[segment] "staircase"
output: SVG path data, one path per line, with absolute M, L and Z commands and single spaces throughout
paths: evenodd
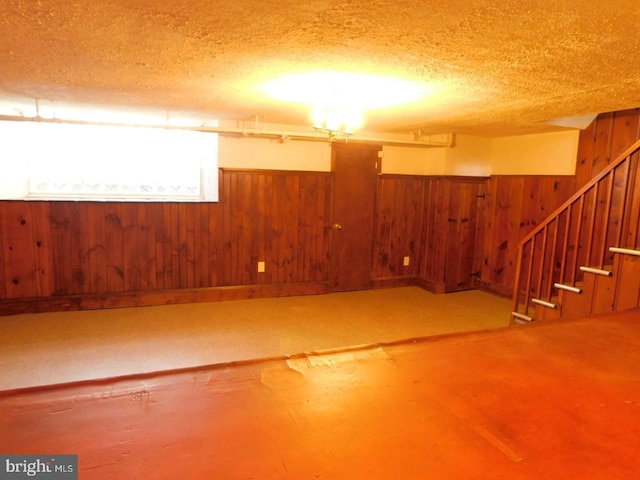
M 599 313 L 627 310 L 640 306 L 640 170 L 639 166 L 640 140 L 626 150 L 523 239 L 519 244 L 513 300 L 512 323 L 518 323 L 561 318 L 576 318 Z

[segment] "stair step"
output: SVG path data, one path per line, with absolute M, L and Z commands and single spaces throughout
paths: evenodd
M 554 286 L 556 289 L 568 291 L 574 293 L 581 294 L 583 289 L 573 286 L 559 283 L 555 283 Z
M 517 323 L 529 323 L 534 321 L 534 318 L 517 312 L 512 312 L 512 315 Z
M 598 275 L 605 276 L 609 277 L 612 276 L 612 271 L 593 267 L 581 266 L 580 265 L 580 270 L 583 272 L 592 273 Z
M 531 301 L 532 303 L 545 307 L 554 309 L 558 307 L 554 304 L 554 303 L 540 299 L 534 298 L 532 298 Z
M 640 256 L 640 250 L 622 248 L 618 247 L 610 247 L 609 252 L 629 255 Z

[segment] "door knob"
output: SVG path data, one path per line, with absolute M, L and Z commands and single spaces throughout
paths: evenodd
M 332 225 L 331 223 L 331 228 L 333 228 L 335 230 L 340 230 L 342 229 L 342 225 L 338 223 L 333 223 Z

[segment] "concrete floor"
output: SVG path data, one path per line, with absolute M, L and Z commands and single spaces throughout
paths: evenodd
M 62 387 L 0 393 L 0 452 L 6 454 L 77 453 L 82 480 L 137 479 L 349 479 L 632 479 L 640 473 L 640 309 L 630 312 L 575 321 L 560 321 L 321 353 L 85 383 Z

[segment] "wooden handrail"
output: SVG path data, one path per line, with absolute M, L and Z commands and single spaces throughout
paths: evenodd
M 610 171 L 614 169 L 635 152 L 640 149 L 640 140 L 638 140 L 624 151 L 611 163 L 594 177 L 585 185 L 581 188 L 571 197 L 560 206 L 532 231 L 519 242 L 518 247 L 519 249 L 545 228 L 550 223 L 555 220 L 558 215 L 576 201 L 583 195 L 596 185 L 600 180 L 608 175 Z
M 632 195 L 635 174 L 629 178 L 630 166 L 634 160 L 633 155 L 640 150 L 640 139 L 618 155 L 614 160 L 582 187 L 520 241 L 517 248 L 516 271 L 513 299 L 512 322 L 519 314 L 529 318 L 530 303 L 541 305 L 551 304 L 552 290 L 559 280 L 564 289 L 568 283 L 572 285 L 581 278 L 584 271 L 608 274 L 610 270 L 604 270 L 605 258 L 609 251 L 607 247 L 611 234 L 619 244 L 623 233 L 623 226 L 628 195 Z M 622 166 L 626 181 L 623 192 L 619 224 L 616 230 L 609 233 L 617 168 Z M 575 230 L 572 259 L 569 259 L 571 231 L 574 224 Z M 560 259 L 553 259 L 559 245 L 562 251 Z M 563 226 L 564 234 L 562 238 L 558 238 L 560 231 L 562 219 L 566 222 Z M 603 209 L 598 215 L 598 202 L 603 202 Z M 585 207 L 589 213 L 589 218 L 584 218 Z M 596 228 L 596 224 L 604 224 L 602 230 Z M 587 197 L 590 205 L 585 206 Z M 523 260 L 528 254 L 527 261 Z

